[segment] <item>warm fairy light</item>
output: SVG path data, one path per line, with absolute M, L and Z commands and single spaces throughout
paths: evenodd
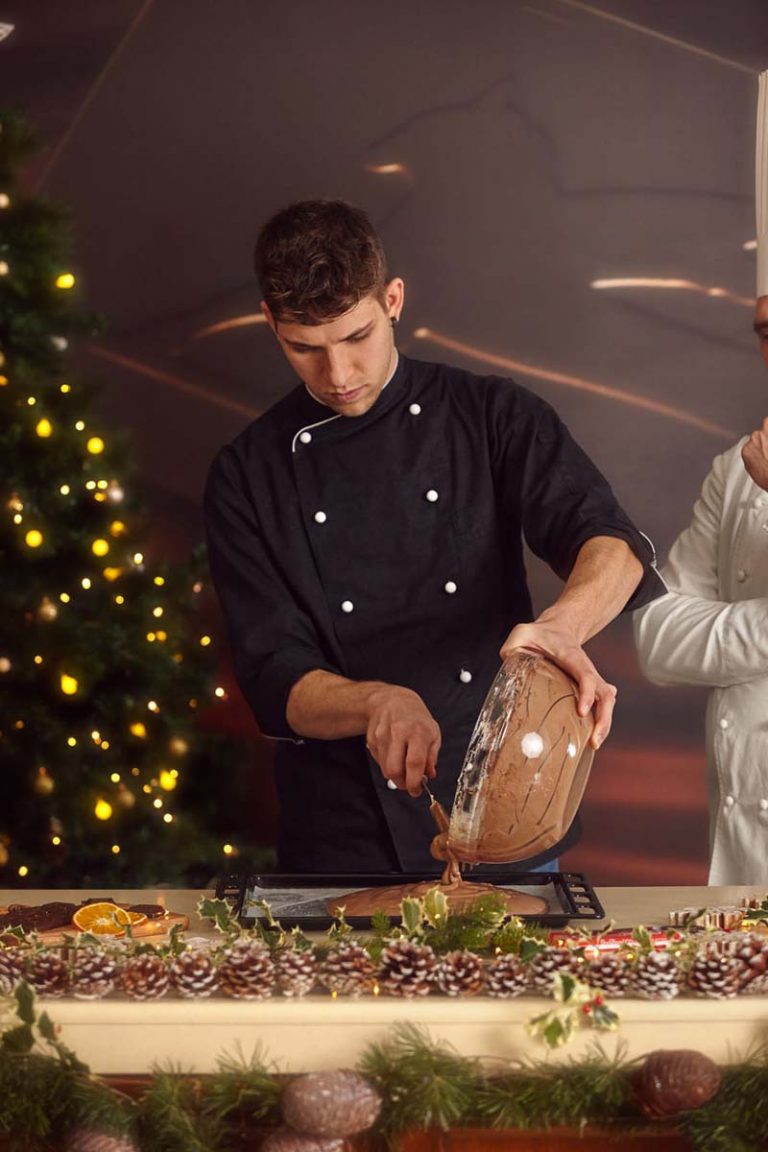
M 173 814 L 166 812 L 163 816 L 163 821 L 169 825 L 173 820 Z
M 120 503 L 124 498 L 124 491 L 116 481 L 109 481 L 107 492 L 109 500 L 115 503 Z
M 37 665 L 41 665 L 44 661 L 42 656 L 40 655 L 35 655 L 33 659 L 35 664 Z
M 167 639 L 167 632 L 163 631 L 164 630 L 160 630 L 156 633 L 156 637 L 159 642 L 165 642 Z
M 101 492 L 96 492 L 94 495 L 94 500 L 97 502 L 105 502 L 107 499 L 107 495 Z
M 0 193 L 0 209 L 5 209 L 9 207 L 11 202 L 10 197 L 5 193 Z
M 102 438 L 97 436 L 89 438 L 86 444 L 87 451 L 91 454 L 98 455 L 102 453 L 105 448 L 105 444 Z
M 108 481 L 104 479 L 99 479 L 96 486 L 100 489 L 105 490 L 108 488 Z
M 150 786 L 146 784 L 142 786 L 142 791 L 146 794 L 151 794 L 152 790 Z
M 58 836 L 52 836 L 51 841 L 52 845 L 57 846 L 61 845 L 61 838 Z
M 159 706 L 156 701 L 150 700 L 147 704 L 148 710 L 154 713 L 158 713 L 160 710 Z
M 177 785 L 177 773 L 174 773 L 168 770 L 161 770 L 159 777 L 159 783 L 161 788 L 166 791 L 171 791 L 175 789 Z
M 226 698 L 226 692 L 224 688 L 220 686 L 217 686 L 214 693 L 216 697 L 221 698 Z
M 376 996 L 380 995 L 380 986 L 375 982 L 372 987 L 372 995 Z
M 200 638 L 200 646 L 206 647 L 210 645 L 212 641 L 210 636 L 205 635 Z
M 91 737 L 93 741 L 98 743 L 101 739 L 101 733 L 97 730 L 93 730 L 91 733 Z
M 3 656 L 0 659 L 0 673 L 4 674 L 10 671 L 12 667 L 11 661 L 7 657 Z
M 23 522 L 23 517 L 20 513 L 16 513 L 13 517 L 14 524 L 19 525 Z
M 74 677 L 65 673 L 60 676 L 60 685 L 62 693 L 69 696 L 77 694 L 79 687 L 79 681 Z
M 196 698 L 192 698 L 188 701 L 188 705 L 190 709 L 196 709 L 198 706 L 198 701 Z
M 186 754 L 188 750 L 188 745 L 187 741 L 179 737 L 173 737 L 169 743 L 169 747 L 172 753 L 175 755 L 181 756 Z
M 98 557 L 103 557 L 107 555 L 110 549 L 110 545 L 108 541 L 102 538 L 95 539 L 90 547 L 94 555 Z
M 156 576 L 153 581 L 156 586 L 162 587 L 165 583 L 165 579 L 161 576 Z
M 74 426 L 77 431 L 84 431 L 86 426 L 84 420 L 78 420 Z
M 59 597 L 60 601 L 65 604 L 67 604 L 70 602 L 71 598 L 69 594 L 65 592 L 62 592 Z
M 179 771 L 176 769 L 171 769 L 170 773 L 173 779 L 177 780 L 179 776 Z
M 146 634 L 146 638 L 149 643 L 153 643 L 156 639 L 156 632 L 149 632 Z
M 67 740 L 67 745 L 70 747 L 76 747 L 78 743 L 76 737 L 69 737 Z
M 110 819 L 113 813 L 112 806 L 105 800 L 100 798 L 94 807 L 94 814 L 96 818 L 102 821 L 106 821 Z
M 223 845 L 223 849 L 222 850 L 225 855 L 233 855 L 234 849 L 232 845 L 227 843 Z
M 118 567 L 111 567 L 109 566 L 103 569 L 103 575 L 108 582 L 113 582 L 119 578 L 123 571 Z
M 114 843 L 111 847 L 111 852 L 116 855 L 120 853 L 121 850 L 119 845 Z
M 193 589 L 192 589 L 195 594 L 199 594 L 202 590 L 203 586 L 202 582 L 198 581 L 193 584 Z
M 129 730 L 131 734 L 138 738 L 142 739 L 146 738 L 147 732 L 144 723 L 140 722 L 131 723 Z
M 159 618 L 163 616 L 164 610 L 161 606 L 156 606 L 152 611 L 153 617 Z
M 32 396 L 31 396 L 27 398 L 27 402 L 28 406 L 35 406 L 37 402 L 36 398 Z
M 35 431 L 39 438 L 49 438 L 53 432 L 53 426 L 50 420 L 43 418 L 37 423 Z
M 118 538 L 126 532 L 126 526 L 124 522 L 115 519 L 110 525 L 109 529 L 111 536 Z
M 144 557 L 141 552 L 137 552 L 132 556 L 133 563 L 137 565 L 141 565 L 144 561 Z
M 111 773 L 110 780 L 113 783 L 119 783 L 121 778 L 119 773 Z
M 92 587 L 92 580 L 88 577 L 84 577 L 81 581 L 81 585 L 83 589 L 88 590 Z
M 59 489 L 59 493 L 65 496 L 70 494 L 71 489 L 69 484 L 62 484 Z
M 67 290 L 73 288 L 75 284 L 75 276 L 71 273 L 67 272 L 59 275 L 55 281 L 56 287 L 63 290 Z
M 26 865 L 21 865 L 18 870 L 18 875 L 21 877 L 27 877 L 29 870 Z
M 114 598 L 114 602 L 119 605 L 123 605 L 125 601 L 124 596 L 120 595 L 116 595 Z
M 25 542 L 28 547 L 32 549 L 38 548 L 43 544 L 44 538 L 42 533 L 36 529 L 30 529 L 25 536 Z
M 69 394 L 71 391 L 71 385 L 67 384 L 68 383 L 64 383 L 60 385 L 60 392 L 64 394 Z
M 87 481 L 85 486 L 87 490 L 92 491 L 96 489 L 96 482 L 92 480 Z
M 163 801 L 160 797 L 153 799 L 153 808 L 159 809 L 163 807 Z

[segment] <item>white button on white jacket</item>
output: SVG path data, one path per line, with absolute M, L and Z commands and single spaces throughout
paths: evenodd
M 768 538 L 762 528 L 763 517 L 753 515 L 754 505 L 766 495 L 751 480 L 740 457 L 743 440 L 715 460 L 695 506 L 692 522 L 676 541 L 662 574 L 670 591 L 635 614 L 635 632 L 641 664 L 647 677 L 658 684 L 692 684 L 710 686 L 706 725 L 710 819 L 710 885 L 768 883 L 768 832 L 761 814 L 768 789 Z

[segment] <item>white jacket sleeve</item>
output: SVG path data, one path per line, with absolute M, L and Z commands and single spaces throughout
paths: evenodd
M 642 670 L 650 681 L 660 684 L 686 684 L 723 687 L 748 681 L 768 675 L 768 599 L 763 597 L 734 602 L 723 600 L 719 577 L 725 486 L 728 464 L 740 446 L 716 458 L 695 506 L 691 525 L 677 538 L 662 574 L 670 591 L 634 614 L 634 631 Z

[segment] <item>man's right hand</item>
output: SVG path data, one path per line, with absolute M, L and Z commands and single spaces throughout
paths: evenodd
M 753 432 L 742 450 L 742 457 L 746 470 L 755 483 L 764 490 L 768 491 L 768 418 L 763 423 L 761 428 Z
M 418 694 L 403 687 L 382 684 L 370 695 L 366 739 L 368 751 L 378 764 L 385 779 L 394 783 L 398 788 L 407 790 L 412 797 L 421 794 L 422 777 L 433 779 L 436 775 L 436 763 L 441 744 L 440 728 Z

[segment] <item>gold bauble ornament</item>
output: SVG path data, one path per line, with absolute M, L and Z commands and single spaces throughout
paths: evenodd
M 136 798 L 133 792 L 129 789 L 122 785 L 118 788 L 118 800 L 122 807 L 129 809 L 133 807 L 136 802 Z
M 46 767 L 39 767 L 33 784 L 34 790 L 38 795 L 45 796 L 49 795 L 55 790 L 55 783 L 52 777 L 48 773 Z
M 50 621 L 55 620 L 58 614 L 58 609 L 56 605 L 47 595 L 43 599 L 38 609 L 38 615 L 41 620 Z

